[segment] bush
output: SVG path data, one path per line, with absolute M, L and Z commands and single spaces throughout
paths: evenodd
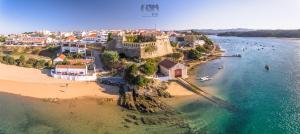
M 143 86 L 147 85 L 150 81 L 151 80 L 143 76 L 137 76 L 135 79 L 135 84 L 139 86 Z
M 26 62 L 26 64 L 32 67 L 34 67 L 34 66 L 37 61 L 37 60 L 33 58 L 29 58 Z
M 8 64 L 12 65 L 15 64 L 15 59 L 14 58 L 7 55 L 4 57 L 3 58 L 3 62 L 4 64 Z
M 20 66 L 24 66 L 26 63 L 26 57 L 23 55 L 21 55 L 17 61 L 17 65 Z
M 119 57 L 119 56 L 118 52 L 114 51 L 104 51 L 104 53 L 99 57 L 101 58 L 103 63 L 106 67 L 111 68 L 117 63 L 118 63 Z
M 208 52 L 208 48 L 207 50 L 206 48 L 202 46 L 198 46 L 197 45 L 196 50 L 201 53 L 205 53 Z
M 46 61 L 44 60 L 37 60 L 34 65 L 34 67 L 40 69 L 40 68 L 44 68 L 45 66 Z
M 134 79 L 138 73 L 138 68 L 136 64 L 133 64 L 131 65 L 125 69 L 124 79 L 129 83 L 131 84 L 135 84 Z
M 157 70 L 157 66 L 155 62 L 151 61 L 147 61 L 146 63 L 140 66 L 140 71 L 147 75 L 153 75 Z
M 190 49 L 192 50 L 189 50 L 188 54 L 188 58 L 191 59 L 195 60 L 200 58 L 201 57 L 201 53 L 194 49 Z
M 176 47 L 178 46 L 178 43 L 176 42 L 171 42 L 171 46 L 175 48 Z
M 179 61 L 184 55 L 182 53 L 178 52 L 177 53 L 173 53 L 168 55 L 168 57 L 176 61 Z

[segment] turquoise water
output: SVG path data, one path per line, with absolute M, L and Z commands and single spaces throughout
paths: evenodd
M 300 133 L 300 41 L 289 39 L 263 38 L 218 37 L 214 36 L 210 37 L 225 50 L 225 55 L 241 54 L 243 58 L 222 58 L 203 65 L 197 71 L 198 76 L 204 76 L 209 75 L 215 79 L 205 83 L 199 82 L 198 84 L 202 86 L 212 87 L 217 96 L 225 99 L 238 108 L 238 111 L 234 112 L 228 111 L 208 102 L 194 102 L 181 108 L 186 114 L 194 128 L 196 133 L 204 133 L 241 134 L 296 134 Z M 267 63 L 270 67 L 270 71 L 266 71 L 264 67 Z M 218 69 L 221 66 L 225 67 L 219 71 Z

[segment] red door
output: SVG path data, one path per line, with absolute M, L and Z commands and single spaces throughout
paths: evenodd
M 182 77 L 182 69 L 176 69 L 175 72 L 175 77 Z

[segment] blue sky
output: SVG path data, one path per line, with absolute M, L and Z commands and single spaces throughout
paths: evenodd
M 47 29 L 53 31 L 69 31 L 78 30 L 107 29 L 149 28 L 155 28 L 172 30 L 175 29 L 189 29 L 193 28 L 204 29 L 244 28 L 261 29 L 300 29 L 300 0 L 0 0 L 0 33 L 17 33 L 27 31 L 34 31 L 43 29 Z M 143 17 L 143 13 L 139 10 L 142 4 L 152 2 L 160 4 L 159 17 Z

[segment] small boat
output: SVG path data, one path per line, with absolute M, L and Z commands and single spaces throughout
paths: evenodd
M 224 66 L 222 66 L 218 67 L 219 70 L 224 68 L 222 67 Z
M 268 70 L 270 69 L 268 65 L 265 65 L 265 69 Z
M 201 81 L 203 82 L 206 81 L 213 79 L 211 78 L 210 78 L 207 76 L 203 77 L 201 77 L 197 79 Z

